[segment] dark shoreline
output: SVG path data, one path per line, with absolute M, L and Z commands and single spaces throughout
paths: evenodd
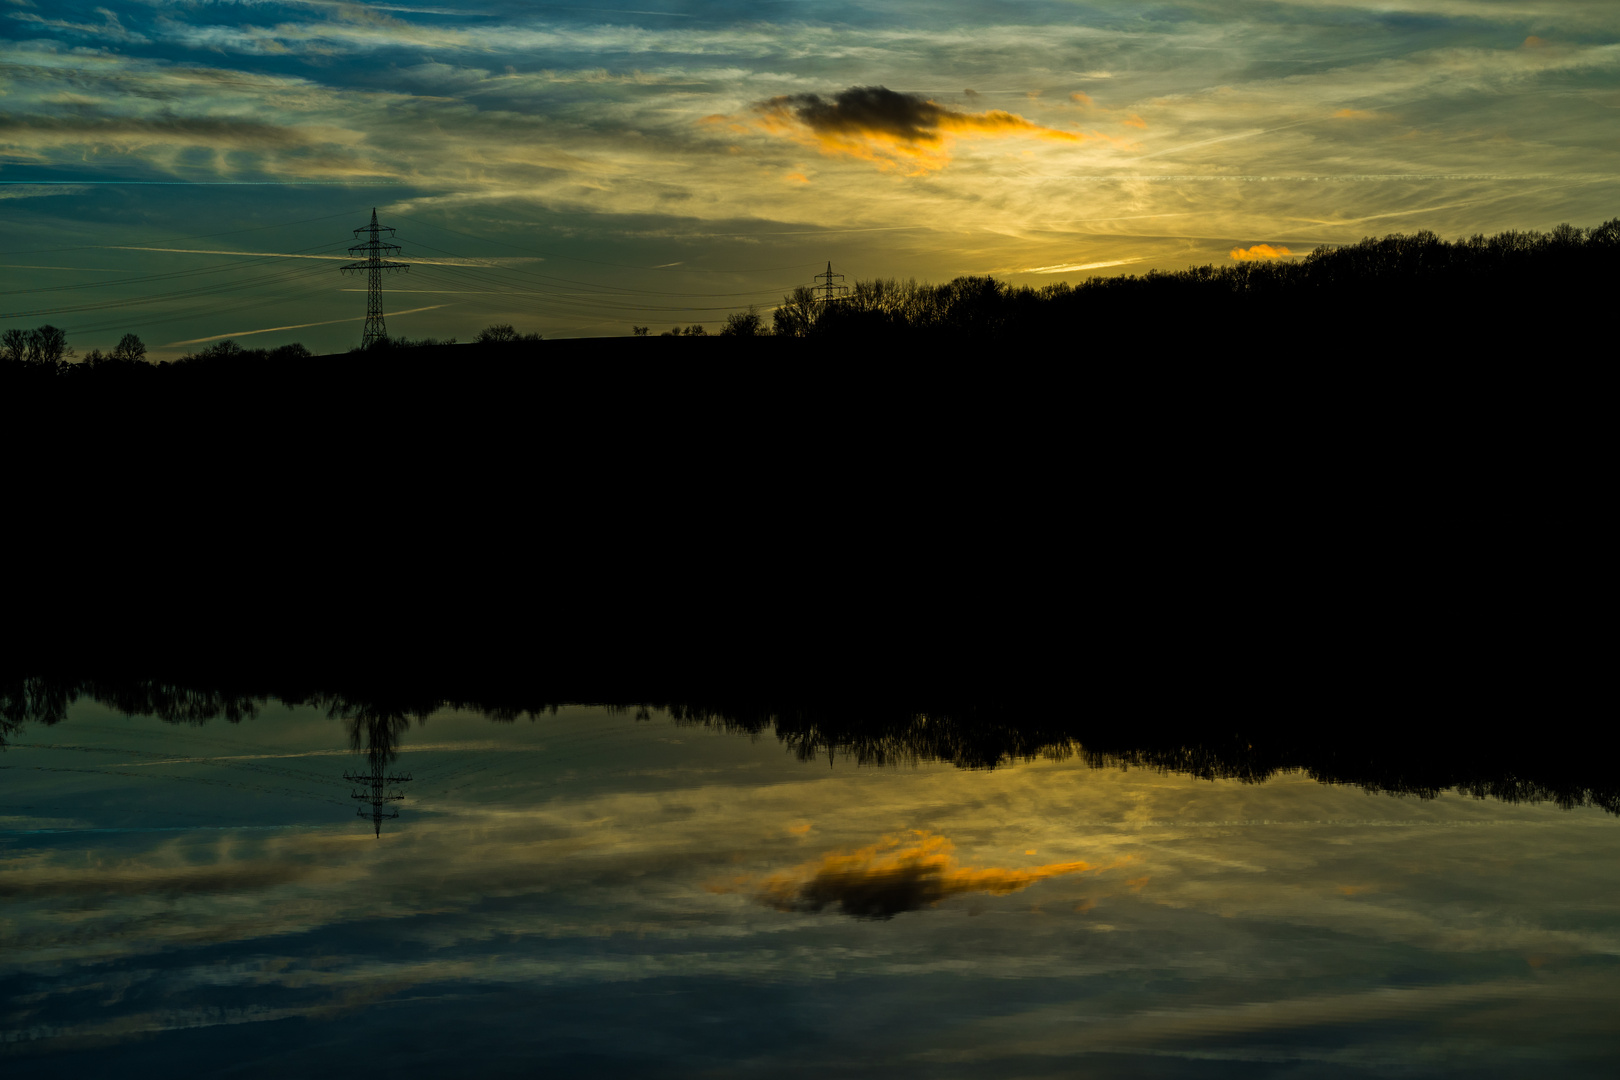
M 81 695 L 125 714 L 155 716 L 171 723 L 248 722 L 268 700 L 320 708 L 365 732 L 374 728 L 393 740 L 414 720 L 444 706 L 484 712 L 496 723 L 532 719 L 568 704 L 596 704 L 647 716 L 652 709 L 667 711 L 677 724 L 702 726 L 746 736 L 773 735 L 802 760 L 824 757 L 871 767 L 940 760 L 966 769 L 1040 757 L 1081 757 L 1096 768 L 1142 767 L 1212 779 L 1260 783 L 1296 769 L 1323 783 L 1358 786 L 1370 792 L 1431 798 L 1448 790 L 1512 802 L 1552 802 L 1566 809 L 1589 805 L 1620 815 L 1620 783 L 1612 769 L 1615 738 L 1587 733 L 1577 744 L 1556 739 L 1482 739 L 1462 725 L 1370 719 L 1354 724 L 1301 721 L 1289 724 L 1243 719 L 1114 718 L 1061 701 L 1015 700 L 987 703 L 897 698 L 714 698 L 678 700 L 633 694 L 570 696 L 537 676 L 487 684 L 481 693 L 451 682 L 349 679 L 323 680 L 296 670 L 234 680 L 19 676 L 10 670 L 0 677 L 0 725 L 14 736 L 35 725 L 54 726 Z

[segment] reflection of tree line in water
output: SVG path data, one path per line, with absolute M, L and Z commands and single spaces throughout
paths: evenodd
M 1143 767 L 1206 778 L 1258 783 L 1295 769 L 1321 782 L 1356 785 L 1369 791 L 1432 797 L 1449 790 L 1512 802 L 1551 801 L 1566 809 L 1590 804 L 1620 814 L 1620 782 L 1612 773 L 1605 735 L 1585 735 L 1577 745 L 1548 732 L 1544 738 L 1493 736 L 1481 728 L 1453 723 L 1440 732 L 1402 722 L 1123 721 L 1109 723 L 1065 718 L 1078 710 L 1071 702 L 1024 702 L 1000 705 L 941 703 L 923 708 L 878 698 L 817 705 L 783 705 L 768 701 L 680 701 L 651 698 L 640 701 L 585 701 L 649 720 L 654 709 L 667 712 L 677 724 L 752 736 L 772 733 L 801 760 L 840 759 L 871 767 L 940 760 L 964 768 L 990 768 L 1014 760 L 1079 758 L 1094 768 Z M 444 707 L 478 712 L 499 723 L 534 717 L 571 703 L 519 692 L 484 695 L 374 694 L 362 686 L 335 692 L 284 686 L 225 687 L 144 680 L 8 677 L 0 681 L 0 746 L 29 723 L 56 724 L 77 697 L 86 696 L 115 711 L 193 725 L 218 717 L 237 724 L 273 698 L 289 706 L 318 708 L 345 722 L 352 751 L 366 755 L 373 774 L 384 776 L 412 722 Z

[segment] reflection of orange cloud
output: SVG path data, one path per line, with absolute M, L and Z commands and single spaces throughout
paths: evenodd
M 809 178 L 801 173 L 795 172 L 786 175 L 785 179 L 789 181 L 801 184 L 810 184 Z
M 1232 259 L 1243 261 L 1264 260 L 1290 257 L 1292 253 L 1288 247 L 1281 245 L 1275 246 L 1263 243 L 1247 248 L 1233 248 L 1229 254 Z
M 1095 115 L 1101 118 L 1116 118 L 1121 125 L 1145 130 L 1148 125 L 1140 115 L 1134 112 L 1125 112 L 1121 117 L 1121 111 L 1099 106 L 1091 96 L 1083 92 L 1074 92 L 1069 95 L 1069 99 L 1078 111 Z
M 829 155 L 842 155 L 873 162 L 883 168 L 907 167 L 910 175 L 921 175 L 944 166 L 950 161 L 949 142 L 953 136 L 999 137 L 1016 135 L 1063 142 L 1084 142 L 1086 135 L 1044 127 L 1014 113 L 998 110 L 963 112 L 916 95 L 905 94 L 880 87 L 852 87 L 827 100 L 813 93 L 776 97 L 757 106 L 758 124 L 768 132 L 793 139 Z
M 953 842 L 942 836 L 915 830 L 906 834 L 885 837 L 877 843 L 854 851 L 830 853 L 817 861 L 765 879 L 754 889 L 759 900 L 782 911 L 818 911 L 835 904 L 842 913 L 859 918 L 886 919 L 898 913 L 934 906 L 950 896 L 975 892 L 1003 895 L 1021 890 L 1047 878 L 1095 869 L 1090 863 L 1075 861 L 1021 869 L 960 867 L 955 860 Z M 717 891 L 733 891 L 733 887 L 710 887 Z
M 1347 119 L 1368 119 L 1375 115 L 1371 112 L 1347 108 L 1341 108 L 1332 114 L 1332 118 Z
M 1531 35 L 1526 38 L 1523 43 L 1523 47 L 1530 49 L 1538 48 L 1547 45 L 1546 40 L 1535 35 Z

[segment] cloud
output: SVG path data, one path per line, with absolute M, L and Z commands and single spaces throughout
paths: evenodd
M 85 186 L 69 184 L 62 185 L 47 184 L 0 187 L 0 200 L 19 199 L 79 194 L 89 189 Z
M 812 92 L 774 97 L 758 105 L 765 129 L 813 145 L 828 155 L 845 155 L 887 166 L 908 165 L 913 176 L 943 167 L 950 159 L 948 145 L 951 137 L 1024 135 L 1054 141 L 1083 142 L 1087 136 L 1042 126 L 1014 113 L 998 110 L 962 112 L 919 95 L 897 92 L 882 86 L 857 86 L 846 89 L 828 99 Z
M 143 866 L 132 859 L 121 863 L 105 864 L 79 870 L 54 866 L 44 873 L 23 873 L 20 860 L 7 865 L 7 874 L 0 882 L 0 897 L 16 900 L 122 894 L 135 895 L 168 895 L 241 892 L 271 888 L 308 879 L 317 872 L 310 867 L 287 862 L 262 860 L 208 866 L 158 867 Z
M 82 23 L 74 23 L 62 20 L 49 19 L 26 13 L 10 12 L 10 18 L 38 25 L 46 29 L 58 30 L 132 44 L 147 44 L 150 40 L 143 35 L 129 31 L 120 23 L 118 15 L 104 7 L 98 7 L 94 10 L 105 18 L 102 25 Z
M 1248 248 L 1234 248 L 1229 253 L 1231 258 L 1241 261 L 1267 260 L 1291 257 L 1292 253 L 1288 247 L 1281 245 L 1274 245 L 1261 243 Z
M 904 834 L 885 836 L 878 843 L 852 851 L 831 853 L 817 861 L 765 879 L 754 888 L 759 901 L 782 911 L 820 911 L 833 904 L 844 914 L 862 919 L 888 919 L 899 913 L 930 907 L 951 896 L 974 892 L 1003 895 L 1021 890 L 1047 878 L 1095 869 L 1090 863 L 1078 861 L 1020 869 L 959 867 L 952 842 L 944 836 L 915 830 Z M 726 886 L 714 891 L 733 891 Z

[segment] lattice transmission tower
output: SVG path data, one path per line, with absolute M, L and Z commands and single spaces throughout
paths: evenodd
M 384 813 L 383 808 L 386 804 L 403 800 L 404 795 L 387 791 L 388 785 L 408 782 L 412 779 L 409 775 L 403 776 L 388 775 L 385 771 L 385 761 L 379 756 L 373 755 L 370 773 L 344 773 L 344 779 L 350 782 L 365 785 L 365 789 L 351 793 L 351 798 L 361 801 L 363 805 L 357 808 L 357 816 L 371 818 L 374 826 L 374 835 L 380 839 L 381 820 L 398 818 L 400 812 L 396 808 L 390 813 Z M 364 804 L 370 804 L 369 815 Z
M 846 276 L 833 273 L 829 260 L 826 272 L 813 276 L 818 284 L 812 288 L 812 293 L 817 295 L 817 299 L 824 304 L 847 299 L 850 291 L 848 286 L 841 284 Z
M 387 338 L 382 307 L 382 271 L 409 270 L 409 264 L 391 261 L 392 254 L 401 251 L 398 245 L 381 241 L 378 234 L 386 231 L 391 237 L 396 231 L 390 227 L 379 226 L 375 208 L 373 208 L 369 225 L 353 230 L 356 237 L 366 234 L 370 239 L 349 248 L 350 256 L 360 256 L 359 261 L 340 267 L 343 273 L 365 271 L 367 275 L 367 310 L 362 347 L 367 348 Z

